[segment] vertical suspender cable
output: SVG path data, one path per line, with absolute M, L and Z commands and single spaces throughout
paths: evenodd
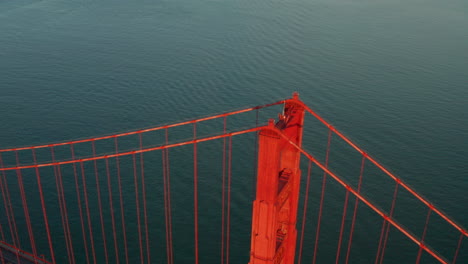
M 416 262 L 416 264 L 418 264 L 420 261 L 421 256 L 423 248 L 424 242 L 424 241 L 426 234 L 432 209 L 430 206 L 428 212 L 426 219 L 424 228 L 423 233 L 421 239 L 421 243 L 419 248 L 417 257 Z
M 126 264 L 129 264 L 128 251 L 126 233 L 125 215 L 124 210 L 123 195 L 122 191 L 121 176 L 119 157 L 117 155 L 116 159 L 117 175 L 118 180 L 119 198 L 120 205 L 121 219 L 123 238 L 124 248 L 125 254 Z M 119 153 L 118 146 L 118 141 L 117 137 L 114 137 L 114 141 L 115 153 Z
M 325 192 L 326 180 L 327 173 L 325 172 L 324 171 L 322 186 L 320 203 L 319 208 L 318 219 L 316 231 L 316 235 L 314 248 L 313 263 L 314 264 L 316 263 L 316 259 L 319 240 L 320 232 L 321 217 L 322 215 L 323 205 Z M 326 153 L 325 162 L 325 166 L 327 169 L 328 165 L 329 156 L 331 141 L 332 133 L 332 129 L 333 128 L 329 127 L 328 140 Z
M 110 174 L 109 166 L 109 162 L 108 158 L 105 158 L 106 171 L 107 179 L 107 184 L 109 195 L 109 202 L 111 218 L 112 229 L 113 235 L 116 264 L 120 263 L 118 246 L 117 242 L 116 227 L 115 220 L 113 203 L 112 192 L 112 188 Z
M 51 256 L 52 263 L 55 263 L 55 256 L 53 248 L 51 236 L 48 219 L 46 212 L 45 201 L 42 187 L 40 174 L 39 169 L 38 167 L 35 168 L 37 183 L 38 181 L 38 188 L 40 196 L 41 206 L 45 225 L 47 237 L 48 242 Z M 37 164 L 36 154 L 34 149 L 32 149 L 32 153 L 33 159 L 34 164 Z M 81 209 L 80 212 L 81 214 Z
M 224 264 L 225 239 L 225 196 L 226 174 L 226 139 L 224 136 L 223 141 L 223 145 L 222 166 L 222 180 L 221 207 L 221 239 L 221 264 Z M 224 117 L 223 124 L 223 131 L 224 135 L 226 133 L 227 117 Z
M 388 240 L 388 236 L 390 227 L 390 223 L 388 222 L 384 219 L 385 233 L 381 250 L 380 259 L 379 263 L 381 264 L 383 262 L 386 246 Z M 398 192 L 399 183 L 397 180 L 396 185 L 394 191 L 393 198 L 389 215 L 389 217 L 392 217 L 393 215 L 394 210 L 396 202 L 396 200 Z M 379 244 L 379 250 L 380 248 L 380 242 Z
M 347 209 L 348 205 L 349 193 L 349 189 L 346 189 L 346 193 L 344 205 L 343 209 L 341 225 L 339 238 L 337 251 L 335 264 L 336 263 L 337 264 L 339 263 L 339 259 L 341 248 L 342 240 L 344 229 L 345 222 Z
M 20 193 L 23 205 L 23 209 L 25 216 L 26 223 L 29 236 L 33 254 L 35 256 L 37 256 L 36 246 L 35 243 L 34 236 L 31 223 L 27 201 L 23 183 L 22 174 L 20 169 L 16 169 L 18 183 L 19 185 Z M 18 151 L 15 151 L 16 163 L 17 166 L 21 165 L 20 164 Z M 35 258 L 34 262 L 37 263 L 37 261 Z
M 166 173 L 167 175 L 166 164 L 166 153 L 167 149 L 162 149 L 162 153 L 163 181 L 163 185 L 164 205 L 165 225 L 166 237 L 166 247 L 167 263 L 169 264 L 171 263 L 170 252 L 169 228 L 169 216 L 168 212 L 167 191 L 167 179 Z
M 5 188 L 6 186 L 6 182 L 5 171 L 2 171 L 2 177 L 0 177 L 0 189 L 2 193 L 2 195 L 5 211 L 6 214 L 8 219 L 8 223 L 10 231 L 13 244 L 15 244 L 15 237 L 13 232 L 12 221 L 10 218 L 9 207 L 6 197 L 4 188 L 3 183 L 3 179 L 5 179 Z M 3 237 L 3 241 L 7 241 L 4 239 Z M 1 167 L 3 168 L 3 163 Z M 0 154 L 1 156 L 1 152 Z M 1 161 L 1 157 L 0 159 Z
M 194 165 L 194 230 L 195 250 L 195 263 L 197 264 L 199 263 L 198 232 L 198 173 L 197 148 L 197 144 L 196 142 L 192 145 L 194 145 L 194 155 L 193 159 Z M 195 141 L 196 139 L 196 123 L 193 123 L 193 137 Z
M 84 166 L 83 162 L 80 162 L 81 173 L 83 186 L 83 194 L 85 202 L 85 206 L 87 217 L 89 234 L 93 259 L 93 263 L 96 264 L 96 257 L 94 245 L 94 239 L 92 230 L 92 226 L 89 208 L 88 195 L 87 196 L 86 178 L 84 170 Z
M 255 135 L 254 149 L 253 162 L 253 172 L 252 191 L 252 196 L 254 200 L 256 196 L 256 192 L 257 174 L 257 169 L 258 149 L 258 142 L 259 132 L 256 132 Z M 255 127 L 258 127 L 259 121 L 259 110 L 257 107 L 256 112 L 256 116 Z
M 5 210 L 7 214 L 7 216 L 9 220 L 10 230 L 13 243 L 16 247 L 20 248 L 18 232 L 17 233 L 16 221 L 14 217 L 13 209 L 11 203 L 10 195 L 7 182 L 6 176 L 6 172 L 2 170 L 2 176 L 4 184 L 3 185 L 2 194 L 4 201 Z M 2 157 L 0 152 L 0 167 L 3 168 L 4 166 Z
M 387 221 L 384 217 L 382 224 L 382 226 L 380 236 L 377 252 L 375 262 L 375 264 L 379 263 L 379 261 L 381 253 L 382 243 L 384 235 L 386 228 Z
M 144 154 L 140 153 L 141 180 L 142 188 L 142 197 L 143 203 L 144 219 L 145 233 L 146 243 L 147 259 L 147 263 L 149 264 L 151 263 L 150 258 L 149 236 L 147 220 L 147 216 L 146 195 L 146 190 L 144 172 Z M 143 134 L 139 133 L 139 137 L 140 149 L 141 151 L 143 148 L 142 135 Z
M 1 176 L 0 178 L 0 189 L 2 193 L 2 196 L 5 207 L 5 212 L 7 216 L 8 220 L 8 223 L 10 227 L 10 232 L 12 232 L 12 230 L 10 220 L 9 214 L 7 208 L 5 196 L 3 186 L 3 181 Z M 3 229 L 2 229 L 1 234 L 2 236 L 2 240 L 6 242 L 6 240 L 4 236 Z M 11 234 L 13 240 L 13 234 Z
M 140 258 L 140 262 L 144 264 L 143 251 L 142 240 L 140 220 L 140 208 L 139 201 L 138 182 L 137 169 L 136 158 L 136 154 L 134 153 L 132 154 L 133 164 L 134 181 L 135 191 L 136 206 L 137 222 L 138 240 L 139 246 Z
M 17 229 L 12 206 L 8 187 L 6 178 L 6 174 L 5 171 L 2 171 L 2 177 L 0 180 L 0 188 L 2 192 L 3 201 L 4 201 L 5 210 L 7 215 L 8 221 L 9 226 L 13 244 L 17 247 L 20 248 L 19 240 L 18 235 Z M 0 152 L 0 168 L 4 168 L 2 156 Z M 18 263 L 20 262 L 19 255 L 18 251 L 17 253 L 16 251 L 16 256 Z M 3 179 L 3 183 L 2 185 L 2 181 Z
M 455 264 L 458 256 L 459 251 L 461 247 L 461 246 L 464 236 L 463 232 L 462 234 L 461 232 L 460 237 L 458 243 L 457 248 L 454 255 L 453 259 L 452 264 Z
M 108 256 L 106 239 L 104 222 L 103 217 L 103 213 L 100 188 L 99 176 L 97 166 L 97 162 L 98 161 L 94 160 L 94 170 L 96 186 L 97 190 L 98 206 L 100 218 L 101 228 L 103 243 L 105 259 L 105 263 L 109 263 L 109 259 Z M 95 142 L 93 139 L 92 144 L 92 153 L 93 157 L 96 157 L 96 153 Z
M 309 159 L 307 178 L 305 194 L 304 200 L 303 205 L 304 203 L 303 210 L 302 220 L 301 229 L 301 236 L 299 245 L 298 258 L 298 262 L 296 263 L 300 264 L 302 260 L 302 258 L 303 242 L 305 233 L 306 219 L 308 203 L 309 198 L 310 182 L 311 175 L 312 169 L 312 163 Z
M 165 155 L 164 157 L 166 161 L 165 163 L 166 165 L 166 175 L 167 207 L 168 227 L 169 249 L 169 257 L 170 255 L 169 261 L 171 264 L 174 262 L 172 240 L 172 226 L 171 205 L 171 197 L 170 176 L 170 168 L 169 153 L 169 149 L 166 148 L 164 153 Z M 169 142 L 169 133 L 167 127 L 165 130 L 165 138 L 166 146 Z
M 61 215 L 62 224 L 63 228 L 67 251 L 67 252 L 69 259 L 69 263 L 73 263 L 74 259 L 73 255 L 73 251 L 72 247 L 70 243 L 71 241 L 69 237 L 67 225 L 68 221 L 66 215 L 64 211 L 65 210 L 63 201 L 62 190 L 60 182 L 61 174 L 60 170 L 61 170 L 59 165 L 55 165 L 53 166 L 54 170 L 54 173 L 56 181 L 56 185 L 59 203 L 59 207 Z M 54 147 L 52 146 L 51 145 L 50 150 L 52 161 L 52 162 L 56 162 L 55 158 Z
M 68 217 L 68 213 L 66 204 L 66 200 L 64 192 L 63 179 L 60 165 L 59 164 L 57 168 L 58 172 L 59 184 L 61 192 L 63 207 L 64 212 L 65 216 L 65 222 L 67 233 L 68 238 L 70 247 L 71 259 L 72 263 L 75 263 L 74 250 L 72 242 L 72 238 L 70 230 L 69 220 Z
M 381 258 L 379 263 L 382 264 L 383 262 L 385 252 L 389 234 L 390 227 L 390 223 L 387 223 L 386 231 L 384 239 L 384 243 L 382 249 Z M 390 212 L 389 217 L 392 217 L 393 215 L 396 203 L 397 194 L 398 194 L 399 181 L 397 181 L 397 184 L 395 188 L 393 198 Z
M 347 264 L 349 260 L 350 253 L 355 224 L 357 213 L 359 199 L 356 196 L 355 200 L 355 204 L 354 207 L 352 220 L 349 237 L 345 263 Z M 360 193 L 362 181 L 364 170 L 365 162 L 367 155 L 364 153 L 362 157 L 360 172 L 358 183 L 358 190 L 357 188 L 358 193 Z
M 81 196 L 79 187 L 79 183 L 77 170 L 76 163 L 73 163 L 73 170 L 74 174 L 75 188 L 77 196 L 77 202 L 79 211 L 80 221 L 82 231 L 83 241 L 85 252 L 86 262 L 90 264 L 89 255 L 87 241 L 85 228 L 81 202 Z M 70 144 L 70 149 L 72 160 L 75 160 L 74 144 Z
M 230 244 L 230 225 L 231 197 L 231 189 L 232 169 L 232 136 L 229 136 L 228 167 L 227 191 L 227 214 L 226 235 L 226 264 L 229 264 Z

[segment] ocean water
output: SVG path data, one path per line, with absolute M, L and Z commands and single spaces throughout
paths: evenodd
M 202 0 L 124 1 L 2 0 L 0 4 L 0 110 L 1 114 L 0 148 L 38 144 L 107 134 L 187 119 L 270 102 L 291 96 L 293 91 L 298 91 L 305 102 L 459 223 L 468 227 L 468 15 L 468 2 L 461 0 L 438 1 L 298 0 Z M 234 238 L 231 263 L 247 263 L 248 251 L 249 233 Z M 375 257 L 378 242 L 369 238 L 369 252 L 364 249 L 353 255 L 352 263 L 371 263 Z M 417 249 L 402 246 L 395 249 L 406 259 L 387 259 L 388 263 L 413 263 Z M 248 208 L 233 217 L 243 231 L 250 231 L 249 208 L 233 204 L 233 208 Z M 152 253 L 156 264 L 164 260 L 165 248 L 161 246 Z M 176 257 L 176 262 L 184 263 L 191 259 L 191 250 L 185 250 Z M 335 244 L 323 247 L 321 255 L 335 255 Z M 217 253 L 205 259 L 205 264 L 218 262 L 219 249 L 213 249 Z M 212 247 L 218 246 L 215 242 L 210 244 L 211 234 L 219 235 L 206 229 L 205 242 Z M 339 224 L 343 201 L 336 205 L 337 212 L 333 221 Z M 468 242 L 465 238 L 461 255 L 468 262 Z M 246 197 L 238 193 L 236 201 L 249 202 L 252 192 Z M 173 192 L 181 194 L 186 186 L 175 184 Z M 183 209 L 185 203 L 182 196 L 176 206 Z M 303 261 L 309 261 L 311 254 L 309 247 Z M 243 144 L 240 138 L 233 143 L 240 149 Z M 189 169 L 181 165 L 178 169 L 182 175 Z M 247 137 L 244 141 L 254 144 L 255 138 Z M 211 248 L 204 247 L 204 255 L 211 254 Z M 312 224 L 316 212 L 308 212 Z M 236 187 L 241 192 L 244 183 L 240 181 Z M 325 257 L 319 263 L 333 262 Z M 178 241 L 180 249 L 188 246 Z M 447 248 L 447 256 L 455 249 Z M 321 175 L 316 178 L 317 188 Z

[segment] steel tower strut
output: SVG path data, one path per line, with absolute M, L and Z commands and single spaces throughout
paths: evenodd
M 300 177 L 301 172 L 299 168 L 300 152 L 271 128 L 275 127 L 297 145 L 301 146 L 304 117 L 304 107 L 298 98 L 298 94 L 294 93 L 293 98 L 285 101 L 283 113 L 279 115 L 279 120 L 276 124 L 270 119 L 269 128 L 259 131 L 258 168 L 257 176 L 256 199 L 253 204 L 253 211 L 251 241 L 250 264 L 290 264 L 294 263 L 297 232 L 296 227 Z

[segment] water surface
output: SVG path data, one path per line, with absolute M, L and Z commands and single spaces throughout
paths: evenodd
M 184 0 L 160 1 L 51 1 L 0 1 L 0 110 L 2 117 L 0 136 L 0 147 L 30 145 L 107 134 L 221 112 L 229 109 L 265 103 L 290 96 L 293 91 L 299 91 L 302 99 L 405 180 L 464 226 L 468 226 L 468 176 L 466 162 L 468 143 L 468 30 L 467 2 L 462 0 L 434 1 L 300 0 L 274 1 L 258 0 L 190 1 Z M 246 262 L 245 256 L 240 256 L 236 263 Z

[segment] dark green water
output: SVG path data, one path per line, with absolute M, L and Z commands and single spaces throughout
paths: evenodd
M 0 4 L 0 110 L 1 114 L 0 147 L 30 145 L 107 134 L 221 112 L 234 108 L 262 104 L 290 96 L 293 91 L 299 91 L 302 99 L 365 149 L 463 226 L 468 226 L 468 121 L 468 3 L 462 0 L 436 1 L 394 1 L 295 0 L 277 1 L 258 0 L 192 1 L 181 0 L 161 1 L 50 1 L 2 0 Z M 232 184 L 238 191 L 233 199 L 233 208 L 239 208 L 233 220 L 240 228 L 234 229 L 232 263 L 246 263 L 248 258 L 249 208 L 244 206 L 252 197 L 251 178 L 245 176 Z M 218 232 L 205 223 L 203 263 L 214 263 L 219 260 Z M 353 263 L 373 263 L 379 237 L 368 239 L 368 244 L 358 248 L 352 258 Z M 328 216 L 333 221 L 329 234 L 337 234 L 342 208 L 343 189 L 331 187 L 338 195 L 329 199 L 337 211 Z M 175 177 L 174 193 L 183 193 L 190 188 L 182 179 L 190 181 L 190 163 L 173 170 Z M 253 147 L 245 157 L 240 151 L 245 142 L 255 142 L 252 136 L 234 140 L 238 150 L 236 162 L 251 172 Z M 397 257 L 388 259 L 386 263 L 413 263 L 418 249 L 401 246 L 395 249 Z M 183 238 L 176 242 L 180 252 L 176 261 L 182 263 L 191 262 L 191 242 Z M 333 242 L 321 249 L 319 263 L 332 263 L 337 245 Z M 180 225 L 184 225 L 184 210 L 192 211 L 184 197 L 180 195 L 174 202 L 179 213 Z M 154 246 L 154 263 L 161 263 L 165 253 L 164 246 Z M 316 213 L 311 207 L 309 243 L 313 243 Z M 220 158 L 209 149 L 220 149 L 222 141 L 206 147 L 206 156 L 214 155 L 213 160 Z M 468 243 L 465 238 L 460 263 L 468 261 Z M 204 201 L 219 200 L 219 191 L 204 195 Z M 203 179 L 207 190 L 220 179 L 208 177 Z M 157 195 L 160 179 L 155 180 L 148 185 Z M 313 188 L 320 189 L 321 174 L 316 174 Z M 450 261 L 454 248 L 447 244 L 446 255 Z M 309 261 L 313 247 L 309 246 L 303 261 Z M 154 226 L 164 223 L 154 212 Z M 364 232 L 368 229 L 365 221 L 357 228 Z M 181 237 L 187 232 L 181 227 L 176 232 Z M 412 210 L 409 204 L 402 203 L 401 208 Z M 446 244 L 435 236 L 435 243 Z M 307 140 L 312 141 L 315 134 L 311 133 Z M 183 152 L 176 160 L 185 158 Z M 206 217 L 220 218 L 207 213 Z M 432 263 L 429 258 L 421 263 Z

